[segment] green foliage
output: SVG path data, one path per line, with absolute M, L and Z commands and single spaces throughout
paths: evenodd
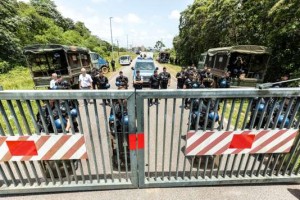
M 156 49 L 160 51 L 163 47 L 165 47 L 164 43 L 161 41 L 157 41 L 154 47 Z
M 273 0 L 251 1 L 240 0 L 242 1 L 221 0 L 217 1 L 211 0 L 195 0 L 194 3 L 181 13 L 179 29 L 179 35 L 173 39 L 173 43 L 177 57 L 181 63 L 185 65 L 198 62 L 201 53 L 206 51 L 210 48 L 225 46 L 240 45 L 244 44 L 263 45 L 272 48 L 272 56 L 270 60 L 270 69 L 267 75 L 267 80 L 276 77 L 281 73 L 287 73 L 294 72 L 299 69 L 300 62 L 297 58 L 300 52 L 300 31 L 299 33 L 300 25 L 299 17 L 300 15 L 300 1 L 277 1 Z
M 1 74 L 8 72 L 10 69 L 10 67 L 9 63 L 4 61 L 5 62 L 0 62 L 0 74 Z
M 95 51 L 99 53 L 103 56 L 109 55 L 109 50 L 111 47 L 109 43 L 100 39 L 99 37 L 92 35 L 90 30 L 81 22 L 74 23 L 71 19 L 63 17 L 58 10 L 54 2 L 50 0 L 31 0 L 30 3 L 26 3 L 15 0 L 0 0 L 0 61 L 6 61 L 9 65 L 1 63 L 0 68 L 2 73 L 16 66 L 21 65 L 25 66 L 25 58 L 22 51 L 25 46 L 33 44 L 48 44 L 53 43 L 57 44 L 81 46 L 89 48 L 91 51 Z

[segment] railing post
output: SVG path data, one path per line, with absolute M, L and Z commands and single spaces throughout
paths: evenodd
M 135 114 L 136 110 L 135 106 L 136 102 L 135 101 L 135 95 L 133 92 L 131 96 L 130 95 L 127 101 L 128 117 L 129 125 L 128 123 L 129 133 L 129 142 L 130 158 L 131 176 L 131 180 L 132 184 L 136 187 L 138 187 L 138 180 L 137 161 L 137 154 L 135 146 L 136 142 L 136 118 Z

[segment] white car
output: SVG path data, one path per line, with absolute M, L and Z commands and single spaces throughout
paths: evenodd
M 127 55 L 124 55 L 120 57 L 119 60 L 120 65 L 130 65 L 132 61 L 131 56 Z

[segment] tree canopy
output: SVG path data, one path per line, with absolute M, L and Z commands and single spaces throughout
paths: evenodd
M 300 1 L 278 0 L 263 0 L 259 1 L 239 0 L 195 0 L 194 3 L 181 13 L 179 29 L 179 35 L 173 39 L 173 44 L 178 58 L 184 66 L 193 63 L 197 63 L 201 54 L 211 48 L 247 44 L 268 46 L 272 50 L 272 54 L 267 75 L 267 79 L 271 79 L 274 75 L 278 76 L 281 73 L 292 73 L 297 74 L 300 63 L 300 59 L 296 57 L 300 54 Z
M 103 57 L 109 55 L 110 44 L 96 36 L 91 34 L 91 31 L 87 28 L 83 22 L 78 22 L 74 23 L 70 18 L 64 18 L 58 10 L 54 2 L 50 0 L 32 0 L 28 3 L 20 2 L 16 0 L 0 0 L 0 63 L 1 72 L 4 72 L 16 65 L 25 64 L 25 59 L 22 52 L 23 47 L 27 45 L 40 43 L 45 44 L 54 43 L 68 45 L 74 45 L 86 47 L 93 51 L 100 53 Z

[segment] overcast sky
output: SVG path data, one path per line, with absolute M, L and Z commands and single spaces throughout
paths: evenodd
M 120 46 L 127 47 L 127 34 L 129 45 L 138 46 L 143 45 L 147 47 L 154 47 L 157 40 L 163 40 L 163 43 L 168 47 L 172 47 L 172 41 L 174 36 L 178 34 L 178 29 L 180 12 L 186 9 L 188 5 L 192 4 L 193 0 L 153 0 L 149 1 L 125 0 L 74 0 L 70 1 L 64 0 L 54 0 L 58 9 L 64 17 L 68 17 L 75 21 L 82 21 L 93 32 L 91 33 L 109 42 L 111 42 L 109 17 L 113 17 L 112 22 L 112 26 L 114 42 L 119 41 Z M 22 0 L 26 2 L 30 0 Z

